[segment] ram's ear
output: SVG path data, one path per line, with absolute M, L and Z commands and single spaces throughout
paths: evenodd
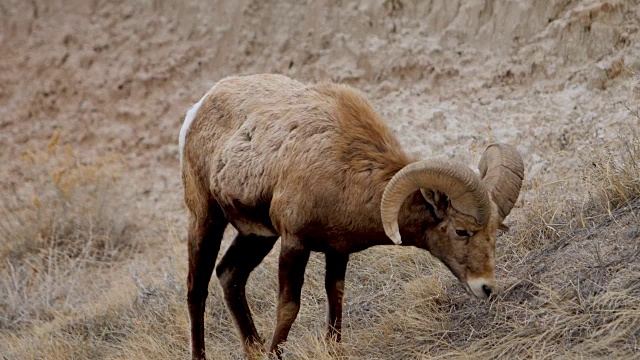
M 444 219 L 447 209 L 449 205 L 449 200 L 447 196 L 443 193 L 439 191 L 435 190 L 427 189 L 420 189 L 423 196 L 426 201 L 432 208 L 434 214 L 438 220 Z
M 498 225 L 498 230 L 500 230 L 506 232 L 510 230 L 510 228 L 506 225 L 504 223 L 500 223 L 499 227 Z

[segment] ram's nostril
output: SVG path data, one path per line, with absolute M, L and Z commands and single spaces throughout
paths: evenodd
M 482 286 L 482 289 L 488 298 L 492 293 L 492 289 L 489 286 L 485 284 L 485 285 Z

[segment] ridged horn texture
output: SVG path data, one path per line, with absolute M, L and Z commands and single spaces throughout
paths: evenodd
M 497 205 L 499 213 L 502 219 L 506 218 L 510 212 L 518 198 L 524 177 L 524 166 L 522 158 L 513 146 L 506 144 L 493 144 L 488 146 L 483 154 L 479 164 L 480 176 L 482 184 L 491 195 L 493 202 Z
M 395 174 L 385 188 L 381 203 L 381 216 L 385 232 L 389 238 L 397 244 L 401 244 L 398 222 L 398 215 L 402 205 L 407 196 L 420 189 L 431 189 L 441 191 L 449 197 L 452 207 L 462 213 L 473 217 L 479 225 L 485 225 L 490 215 L 490 202 L 488 194 L 475 173 L 466 166 L 454 162 L 435 160 L 426 160 L 409 164 Z

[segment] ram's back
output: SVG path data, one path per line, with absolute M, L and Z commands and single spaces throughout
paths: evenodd
M 190 128 L 185 147 L 185 162 L 209 188 L 210 194 L 221 206 L 232 224 L 241 232 L 262 235 L 278 235 L 284 231 L 295 232 L 310 228 L 319 229 L 328 227 L 339 233 L 343 227 L 369 226 L 360 223 L 378 221 L 381 186 L 409 161 L 389 129 L 359 93 L 345 86 L 333 84 L 306 85 L 280 75 L 255 75 L 222 79 L 206 96 Z

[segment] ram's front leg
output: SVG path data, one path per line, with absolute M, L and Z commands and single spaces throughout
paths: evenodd
M 326 253 L 326 268 L 325 287 L 328 301 L 327 320 L 327 331 L 326 336 L 328 340 L 333 339 L 338 342 L 341 341 L 342 313 L 342 306 L 344 291 L 344 282 L 347 265 L 349 258 L 349 254 Z
M 275 353 L 280 359 L 280 351 L 279 346 L 286 340 L 291 327 L 297 316 L 300 306 L 301 290 L 303 285 L 305 269 L 310 255 L 310 251 L 302 247 L 299 239 L 289 236 L 283 236 L 279 261 L 279 294 L 277 308 L 277 322 L 271 343 L 270 352 Z

